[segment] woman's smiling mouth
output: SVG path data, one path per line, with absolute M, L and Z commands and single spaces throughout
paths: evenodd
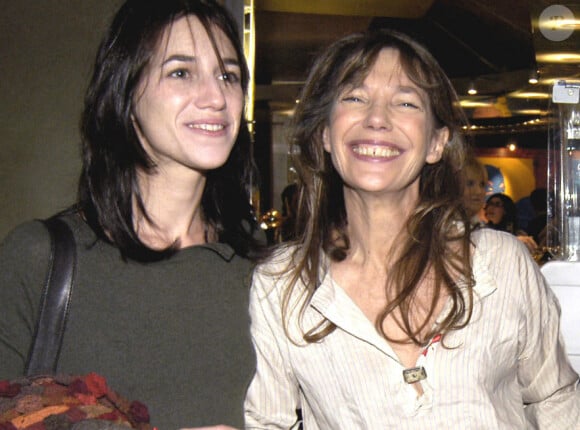
M 188 124 L 187 126 L 192 129 L 197 129 L 205 131 L 214 132 L 223 131 L 221 130 L 225 129 L 225 125 L 223 124 L 208 124 L 202 123 L 204 124 Z
M 376 158 L 391 158 L 400 155 L 401 151 L 397 148 L 389 146 L 380 145 L 364 144 L 357 144 L 352 147 L 353 152 L 359 155 Z

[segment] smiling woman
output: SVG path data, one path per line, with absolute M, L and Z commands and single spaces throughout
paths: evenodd
M 253 261 L 263 250 L 255 235 L 255 215 L 250 203 L 250 185 L 255 182 L 248 129 L 242 115 L 249 78 L 237 27 L 225 9 L 213 0 L 127 0 L 119 9 L 101 43 L 86 96 L 81 126 L 83 163 L 77 204 L 57 216 L 71 228 L 77 249 L 74 285 L 66 332 L 55 373 L 82 375 L 95 372 L 105 377 L 118 394 L 145 402 L 149 409 L 152 425 L 165 429 L 224 424 L 243 427 L 242 400 L 254 366 L 254 355 L 248 332 L 248 281 Z M 12 379 L 24 373 L 38 315 L 44 281 L 52 256 L 49 235 L 41 222 L 32 221 L 17 227 L 0 245 L 0 379 Z
M 515 237 L 489 229 L 473 229 L 462 198 L 466 146 L 458 133 L 465 121 L 452 85 L 430 53 L 410 37 L 387 29 L 346 36 L 330 46 L 316 61 L 308 77 L 295 114 L 292 142 L 300 147 L 295 165 L 299 181 L 298 234 L 294 242 L 284 245 L 254 272 L 250 304 L 253 340 L 257 354 L 257 369 L 246 398 L 246 428 L 295 428 L 301 407 L 304 429 L 531 428 L 575 430 L 580 419 L 580 392 L 576 390 L 578 375 L 572 370 L 559 335 L 559 306 L 534 260 Z
M 373 68 L 362 83 L 347 89 L 340 95 L 332 111 L 330 121 L 332 127 L 325 127 L 322 136 L 325 150 L 330 153 L 334 167 L 351 192 L 357 192 L 397 193 L 402 200 L 414 203 L 418 192 L 419 174 L 424 162 L 433 163 L 439 161 L 449 136 L 449 129 L 433 130 L 433 121 L 426 93 L 409 79 L 401 67 L 398 50 L 386 49 L 378 54 Z M 408 192 L 416 195 L 410 198 L 404 197 Z
M 155 54 L 151 59 L 140 87 L 137 92 L 133 118 L 141 143 L 151 160 L 164 175 L 178 174 L 194 175 L 202 178 L 206 171 L 214 169 L 224 164 L 232 149 L 242 116 L 243 100 L 243 90 L 241 84 L 241 69 L 234 47 L 222 31 L 214 27 L 213 32 L 218 51 L 214 51 L 211 39 L 197 17 L 182 17 L 173 23 L 160 40 Z M 142 180 L 154 179 L 157 175 L 144 175 Z

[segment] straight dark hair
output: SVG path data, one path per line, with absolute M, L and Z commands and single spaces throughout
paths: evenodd
M 158 260 L 175 253 L 178 243 L 164 250 L 151 249 L 140 240 L 134 228 L 134 204 L 149 219 L 143 203 L 137 180 L 138 169 L 148 174 L 154 172 L 156 167 L 140 143 L 132 121 L 133 102 L 141 79 L 166 28 L 181 17 L 196 16 L 204 27 L 225 72 L 212 30 L 216 28 L 222 31 L 234 46 L 240 65 L 242 90 L 247 93 L 249 75 L 237 26 L 227 10 L 213 0 L 128 0 L 119 9 L 99 47 L 92 77 L 86 93 L 81 123 L 83 165 L 78 190 L 79 198 L 77 207 L 99 238 L 110 242 L 119 248 L 123 257 L 145 262 Z M 216 232 L 219 241 L 230 244 L 239 255 L 253 257 L 259 253 L 260 245 L 255 238 L 255 215 L 250 202 L 251 187 L 257 182 L 256 170 L 252 159 L 251 138 L 245 121 L 241 121 L 239 133 L 231 153 L 224 166 L 206 173 L 206 183 L 201 202 L 204 221 Z

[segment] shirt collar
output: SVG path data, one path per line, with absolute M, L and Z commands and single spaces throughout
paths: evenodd
M 383 344 L 384 339 L 380 336 L 369 320 L 344 291 L 332 281 L 328 268 L 330 264 L 326 256 L 321 265 L 324 269 L 322 279 L 310 302 L 310 306 L 334 324 L 355 336 L 368 341 L 378 346 Z M 497 289 L 497 285 L 493 277 L 484 263 L 482 256 L 476 250 L 473 261 L 473 272 L 475 283 L 473 287 L 474 299 L 474 307 Z M 449 300 L 437 320 L 444 317 L 450 305 Z M 465 281 L 459 281 L 461 288 L 467 288 Z

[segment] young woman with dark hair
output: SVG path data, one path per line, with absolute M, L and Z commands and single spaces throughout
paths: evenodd
M 405 35 L 383 29 L 343 38 L 328 48 L 317 60 L 305 84 L 295 115 L 293 142 L 300 150 L 296 164 L 301 192 L 297 219 L 300 233 L 295 242 L 284 245 L 254 272 L 250 304 L 252 334 L 257 354 L 257 370 L 246 398 L 246 429 L 294 429 L 301 409 L 305 429 L 531 428 L 574 429 L 580 421 L 580 395 L 577 376 L 567 358 L 559 334 L 558 304 L 530 255 L 514 237 L 488 229 L 472 229 L 461 198 L 465 145 L 458 135 L 465 121 L 452 85 L 432 56 L 421 46 Z
M 248 73 L 236 27 L 228 12 L 214 0 L 127 0 L 120 8 L 100 45 L 82 116 L 82 170 L 77 204 L 59 215 L 73 231 L 77 249 L 77 261 L 72 300 L 57 372 L 71 374 L 99 373 L 123 396 L 144 402 L 149 408 L 153 424 L 164 430 L 221 423 L 243 427 L 242 399 L 254 368 L 254 355 L 248 331 L 248 287 L 253 258 L 259 257 L 262 247 L 255 238 L 256 224 L 250 201 L 250 188 L 255 179 L 248 130 L 243 118 L 244 98 L 248 83 Z M 0 245 L 0 380 L 23 374 L 39 311 L 40 295 L 49 264 L 50 246 L 48 231 L 36 220 L 17 227 Z
M 516 235 L 518 229 L 517 222 L 517 209 L 513 200 L 508 196 L 502 193 L 495 193 L 487 198 L 485 205 L 485 215 L 488 221 L 487 226 L 496 230 L 508 232 Z
M 512 199 L 504 193 L 495 193 L 487 198 L 484 210 L 487 221 L 486 226 L 495 230 L 506 232 L 515 235 L 528 249 L 533 254 L 538 249 L 538 245 L 532 236 L 530 236 L 524 231 L 519 229 L 517 222 L 517 207 Z
M 80 200 L 78 206 L 89 224 L 102 240 L 112 240 L 125 256 L 141 261 L 163 258 L 174 247 L 155 246 L 145 243 L 136 230 L 140 226 L 135 221 L 135 214 L 144 223 L 153 222 L 144 199 L 144 191 L 140 183 L 145 178 L 160 176 L 158 162 L 143 142 L 143 126 L 135 116 L 135 106 L 144 95 L 147 85 L 154 85 L 159 76 L 146 76 L 156 49 L 160 55 L 167 55 L 167 41 L 162 41 L 161 37 L 169 24 L 184 16 L 195 16 L 198 21 L 197 26 L 209 36 L 209 45 L 215 53 L 224 88 L 235 90 L 237 99 L 246 93 L 249 78 L 241 45 L 236 42 L 238 35 L 235 25 L 214 2 L 198 1 L 168 1 L 145 0 L 141 2 L 128 0 L 118 13 L 99 49 L 92 79 L 85 98 L 85 108 L 82 119 L 83 153 L 83 166 L 79 188 Z M 255 222 L 248 194 L 254 173 L 247 125 L 238 126 L 240 118 L 237 112 L 232 123 L 218 133 L 227 133 L 228 145 L 234 142 L 234 134 L 239 133 L 229 156 L 206 168 L 202 166 L 204 186 L 200 204 L 201 212 L 208 233 L 232 245 L 239 254 L 245 256 L 252 254 L 255 240 L 248 227 Z M 231 58 L 222 59 L 214 29 L 219 29 L 231 44 Z

